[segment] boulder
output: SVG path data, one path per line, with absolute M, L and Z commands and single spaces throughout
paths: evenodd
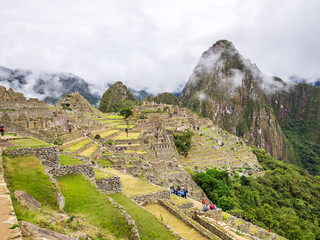
M 63 211 L 65 204 L 65 200 L 64 196 L 60 193 L 57 198 L 57 202 L 59 209 L 59 211 Z
M 25 206 L 30 209 L 34 211 L 35 211 L 41 208 L 41 203 L 37 201 L 37 200 L 27 193 L 23 191 L 17 190 L 15 191 L 14 192 L 14 196 L 17 201 L 22 205 Z
M 77 238 L 72 237 L 62 234 L 43 228 L 41 228 L 28 222 L 22 221 L 20 221 L 20 226 L 23 237 L 32 237 L 32 239 L 39 240 L 47 239 L 50 240 L 76 240 Z

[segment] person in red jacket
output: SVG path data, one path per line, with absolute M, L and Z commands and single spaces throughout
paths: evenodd
M 3 124 L 1 124 L 0 127 L 1 136 L 4 136 L 4 133 L 5 129 Z

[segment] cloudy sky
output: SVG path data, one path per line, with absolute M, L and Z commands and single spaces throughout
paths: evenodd
M 104 90 L 106 84 L 120 80 L 132 87 L 140 89 L 147 88 L 152 92 L 173 91 L 183 87 L 191 74 L 202 52 L 206 50 L 219 39 L 229 39 L 244 57 L 252 60 L 265 74 L 285 77 L 296 75 L 312 80 L 320 77 L 320 19 L 319 14 L 320 0 L 171 0 L 90 0 L 0 0 L 0 65 L 10 68 L 30 69 L 39 72 L 70 72 L 83 78 L 89 82 L 96 84 Z

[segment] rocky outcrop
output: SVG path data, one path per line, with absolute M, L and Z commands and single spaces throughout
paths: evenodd
M 35 211 L 40 209 L 41 207 L 41 203 L 37 201 L 37 200 L 27 193 L 23 191 L 17 190 L 15 191 L 14 192 L 14 196 L 15 198 L 21 205 L 25 206 L 31 210 Z
M 20 226 L 23 237 L 32 237 L 32 239 L 39 240 L 47 239 L 54 240 L 75 240 L 78 238 L 71 237 L 60 233 L 54 232 L 44 228 L 41 228 L 28 222 L 22 221 L 20 221 Z

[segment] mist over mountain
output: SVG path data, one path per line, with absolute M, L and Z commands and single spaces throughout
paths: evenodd
M 66 94 L 77 91 L 84 97 L 93 105 L 97 106 L 101 98 L 100 94 L 94 89 L 97 87 L 88 83 L 83 79 L 77 76 L 70 73 L 38 73 L 26 70 L 16 69 L 11 69 L 0 66 L 0 84 L 8 88 L 12 88 L 18 92 L 22 92 L 27 98 L 35 97 L 48 103 L 52 104 L 56 103 Z
M 303 168 L 316 175 L 320 173 L 320 124 L 320 92 L 318 86 L 319 80 L 309 81 L 304 79 L 292 78 L 286 80 L 263 74 L 256 65 L 245 59 L 228 40 L 220 40 L 202 54 L 183 91 L 180 98 L 181 103 L 202 115 L 209 118 L 216 124 L 230 132 L 242 137 L 249 143 L 267 150 L 271 155 L 281 159 L 285 159 Z
M 318 87 L 320 87 L 320 78 L 311 79 L 301 78 L 303 77 L 292 76 L 291 78 L 290 76 L 290 80 L 293 82 L 298 83 L 303 83 Z

